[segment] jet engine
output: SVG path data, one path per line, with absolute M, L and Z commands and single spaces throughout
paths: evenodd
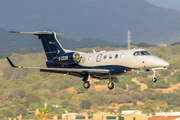
M 65 53 L 58 57 L 54 57 L 53 59 L 53 63 L 54 62 L 62 64 L 71 65 L 78 64 L 80 62 L 81 58 L 80 54 L 76 52 L 68 52 L 70 53 Z

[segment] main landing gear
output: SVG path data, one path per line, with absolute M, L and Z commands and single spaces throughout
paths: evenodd
M 88 89 L 90 87 L 90 83 L 91 79 L 90 81 L 90 75 L 85 75 L 82 81 L 84 81 L 83 85 L 84 87 L 84 88 Z M 109 78 L 108 88 L 111 90 L 114 88 L 114 82 L 117 83 L 119 83 L 118 79 L 116 77 L 113 77 Z
M 109 84 L 108 82 L 108 87 L 111 91 L 114 87 L 114 84 L 115 83 L 111 82 Z
M 87 81 L 86 80 L 83 84 L 84 88 L 88 89 L 90 87 L 90 83 Z
M 82 81 L 84 81 L 83 85 L 84 87 L 84 88 L 88 89 L 90 87 L 90 83 L 91 79 L 90 81 L 90 75 L 85 75 Z
M 109 78 L 108 88 L 111 90 L 114 88 L 114 82 L 117 83 L 119 83 L 118 79 L 115 77 L 111 77 L 113 78 Z
M 157 82 L 157 78 L 155 76 L 155 71 L 153 71 L 153 76 L 152 80 L 154 83 Z

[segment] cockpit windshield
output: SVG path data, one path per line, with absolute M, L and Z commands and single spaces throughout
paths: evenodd
M 143 55 L 152 55 L 150 52 L 146 51 L 136 51 L 135 53 L 134 51 L 134 56 Z

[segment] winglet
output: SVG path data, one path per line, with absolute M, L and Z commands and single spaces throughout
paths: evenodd
M 7 57 L 6 57 L 12 68 L 13 67 L 18 67 L 14 65 L 11 60 Z

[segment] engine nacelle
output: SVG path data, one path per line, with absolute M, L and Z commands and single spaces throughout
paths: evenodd
M 69 65 L 78 64 L 80 62 L 81 58 L 80 54 L 76 52 L 71 52 L 63 54 L 62 55 L 58 57 L 54 57 L 53 60 L 53 61 L 57 63 Z

